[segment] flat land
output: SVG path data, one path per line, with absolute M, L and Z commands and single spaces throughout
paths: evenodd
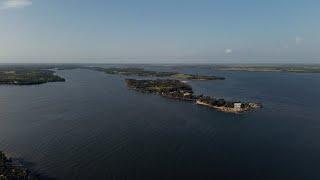
M 174 72 L 169 72 L 149 71 L 142 68 L 106 68 L 104 69 L 102 68 L 98 70 L 101 71 L 102 71 L 108 74 L 116 74 L 128 76 L 132 76 L 151 77 L 165 77 L 181 79 L 196 80 L 223 80 L 226 79 L 222 77 L 212 76 L 200 75 L 186 74 Z
M 243 66 L 237 65 L 232 65 L 228 66 L 217 66 L 212 68 L 216 70 L 229 71 L 239 71 L 258 72 L 281 72 L 300 73 L 320 73 L 320 66 L 318 65 L 313 66 L 309 65 L 295 65 L 288 66 L 284 65 L 274 66 L 259 66 L 241 65 Z
M 26 85 L 41 84 L 49 82 L 63 82 L 66 80 L 65 79 L 54 74 L 54 71 L 44 69 L 32 68 L 11 67 L 9 68 L 1 68 L 0 71 L 0 85 L 2 84 L 15 85 Z

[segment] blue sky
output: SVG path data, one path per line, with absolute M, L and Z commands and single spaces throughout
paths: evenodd
M 276 62 L 283 63 L 320 63 L 320 0 L 270 0 L 266 1 L 246 0 L 129 0 L 0 0 L 0 62 L 102 62 L 119 63 L 126 62 L 133 63 L 137 62 L 164 63 L 171 62 L 208 63 L 241 62 L 260 63 Z

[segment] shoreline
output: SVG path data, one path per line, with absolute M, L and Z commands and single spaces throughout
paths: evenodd
M 203 102 L 200 100 L 196 100 L 196 104 L 202 106 L 204 106 L 215 109 L 222 112 L 230 113 L 234 113 L 236 114 L 249 111 L 252 110 L 260 108 L 262 108 L 262 105 L 261 105 L 257 103 L 249 103 L 249 107 L 238 109 L 228 107 L 220 106 L 222 107 L 216 106 L 214 106 L 208 103 Z
M 169 79 L 165 80 L 161 79 L 155 80 L 146 80 L 126 79 L 126 84 L 129 89 L 144 93 L 149 93 L 156 94 L 163 97 L 183 101 L 192 102 L 195 104 L 210 107 L 208 108 L 214 109 L 221 112 L 232 113 L 236 114 L 256 109 L 262 108 L 262 104 L 258 103 L 249 102 L 227 101 L 222 98 L 217 98 L 208 96 L 198 95 L 193 95 L 193 91 L 191 86 L 184 82 L 179 80 L 171 80 Z
M 0 179 L 8 180 L 10 179 L 29 180 L 38 180 L 40 179 L 38 175 L 33 174 L 23 163 L 20 159 L 8 156 L 8 153 L 3 153 L 5 152 L 0 151 Z

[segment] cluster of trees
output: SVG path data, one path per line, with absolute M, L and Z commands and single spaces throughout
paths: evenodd
M 233 107 L 234 105 L 235 104 L 231 102 L 227 102 L 225 99 L 221 98 L 217 99 L 219 98 L 215 98 L 208 96 L 201 96 L 203 95 L 199 96 L 198 100 L 207 104 L 209 104 L 213 106 L 217 106 L 220 107 L 224 106 L 229 107 Z
M 129 76 L 141 76 L 158 77 L 168 77 L 173 75 L 177 73 L 169 72 L 163 72 L 151 71 L 147 71 L 142 68 L 107 68 L 103 70 L 105 71 L 104 72 L 108 74 L 119 74 Z
M 188 93 L 192 94 L 193 93 L 192 88 L 191 86 L 178 80 L 167 79 L 147 80 L 146 80 L 126 79 L 126 82 L 129 87 L 138 90 L 145 92 L 155 93 L 168 94 L 174 94 L 172 93 L 181 94 Z
M 205 97 L 201 95 L 197 99 L 201 101 L 202 102 L 209 104 L 213 106 L 222 107 L 234 108 L 234 104 L 236 103 L 240 103 L 239 101 L 226 101 L 225 99 L 221 98 L 216 98 L 208 96 Z M 250 105 L 247 103 L 241 103 L 241 109 L 242 108 L 248 108 Z
M 56 75 L 54 75 L 54 72 L 49 70 L 35 69 L 24 69 L 19 68 L 17 69 L 0 69 L 0 84 L 10 84 L 23 85 L 40 84 L 50 82 L 63 82 L 66 80 Z

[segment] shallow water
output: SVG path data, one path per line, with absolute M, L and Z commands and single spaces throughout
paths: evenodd
M 196 93 L 224 97 L 231 99 L 263 102 L 264 108 L 255 112 L 246 113 L 239 115 L 223 113 L 189 103 L 172 100 L 153 95 L 148 95 L 128 90 L 124 83 L 124 77 L 115 76 L 87 70 L 71 70 L 56 72 L 68 80 L 64 83 L 51 83 L 33 86 L 0 86 L 0 149 L 16 157 L 21 157 L 27 161 L 33 163 L 32 168 L 50 177 L 61 179 L 215 179 L 320 179 L 320 157 L 320 105 L 320 74 L 259 73 L 253 72 L 214 72 L 209 70 L 193 68 L 183 70 L 183 72 L 198 72 L 226 77 L 226 81 L 190 81 Z

